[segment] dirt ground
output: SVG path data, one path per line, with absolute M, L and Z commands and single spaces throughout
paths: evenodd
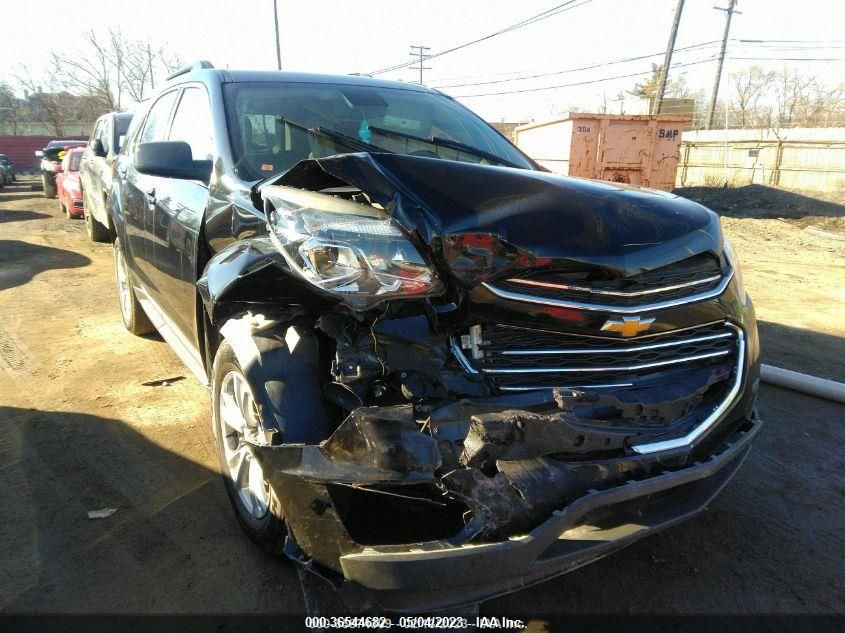
M 215 467 L 207 396 L 161 339 L 132 337 L 124 331 L 118 311 L 110 246 L 89 242 L 82 223 L 60 216 L 57 203 L 22 182 L 0 191 L 0 508 L 0 610 L 9 613 L 287 613 L 303 611 L 297 576 L 288 562 L 263 554 L 242 534 L 233 517 Z M 482 605 L 481 614 L 595 613 L 606 612 L 736 613 L 843 612 L 842 575 L 845 563 L 845 407 L 764 385 L 759 406 L 767 426 L 742 470 L 705 514 L 565 576 Z M 797 223 L 734 209 L 725 213 L 724 224 L 744 263 L 746 283 L 758 307 L 766 362 L 845 381 L 845 242 L 809 233 Z M 109 518 L 89 520 L 87 512 L 105 508 L 117 509 Z

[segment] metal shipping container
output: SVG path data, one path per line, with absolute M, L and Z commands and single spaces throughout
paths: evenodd
M 567 175 L 624 183 L 670 191 L 675 185 L 682 131 L 690 117 L 667 115 L 623 115 L 572 113 L 566 118 L 520 126 L 515 130 L 516 144 L 539 163 L 554 172 Z

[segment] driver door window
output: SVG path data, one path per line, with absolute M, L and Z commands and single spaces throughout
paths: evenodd
M 211 119 L 208 100 L 203 89 L 190 87 L 184 90 L 173 119 L 168 140 L 173 141 L 185 141 L 191 146 L 193 160 L 207 160 L 213 158 L 213 143 Z

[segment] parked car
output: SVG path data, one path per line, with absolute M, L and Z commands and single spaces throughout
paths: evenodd
M 49 142 L 42 150 L 35 151 L 35 155 L 41 158 L 40 168 L 43 192 L 45 198 L 55 198 L 57 195 L 55 180 L 56 175 L 61 169 L 61 164 L 67 150 L 85 145 L 86 141 L 82 140 L 54 140 Z
M 5 184 L 10 184 L 16 181 L 16 169 L 14 163 L 4 154 L 0 154 L 0 181 L 5 181 Z
M 117 163 L 109 201 L 121 314 L 128 330 L 139 335 L 157 329 L 210 392 L 212 425 L 223 479 L 237 519 L 250 537 L 271 552 L 283 552 L 301 565 L 306 582 L 330 582 L 340 600 L 391 610 L 429 611 L 470 604 L 557 576 L 702 511 L 739 468 L 762 426 L 755 409 L 759 380 L 759 352 L 754 310 L 743 283 L 737 256 L 723 236 L 717 214 L 694 202 L 665 192 L 547 174 L 480 118 L 446 95 L 421 86 L 352 76 L 218 70 L 203 62 L 177 72 L 137 116 Z
M 91 240 L 102 242 L 109 240 L 109 221 L 106 205 L 106 200 L 112 184 L 112 170 L 114 162 L 132 119 L 131 113 L 111 112 L 97 119 L 83 157 L 81 171 L 85 213 L 86 229 Z
M 80 177 L 80 168 L 85 148 L 75 148 L 66 152 L 62 162 L 62 170 L 56 174 L 56 186 L 60 210 L 70 218 L 74 217 L 78 218 L 83 216 L 83 200 Z

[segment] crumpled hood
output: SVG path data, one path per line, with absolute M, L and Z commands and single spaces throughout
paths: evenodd
M 579 262 L 616 269 L 624 277 L 657 268 L 706 251 L 721 253 L 721 232 L 717 215 L 699 204 L 668 193 L 596 181 L 554 175 L 544 172 L 475 164 L 409 155 L 354 153 L 301 162 L 274 183 L 303 188 L 320 172 L 337 180 L 324 186 L 350 184 L 370 194 L 408 230 L 416 234 L 454 270 L 469 237 L 469 248 L 491 237 L 525 267 Z

